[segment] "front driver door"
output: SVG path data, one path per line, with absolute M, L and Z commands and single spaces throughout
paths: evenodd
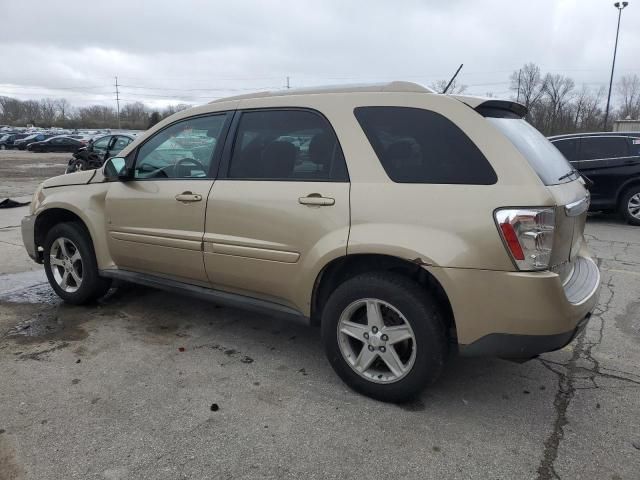
M 179 280 L 206 283 L 207 279 L 203 263 L 202 244 L 207 196 L 213 184 L 211 172 L 215 170 L 215 165 L 228 123 L 228 115 L 224 113 L 187 118 L 174 123 L 149 138 L 137 149 L 134 167 L 134 179 L 123 182 L 115 182 L 110 186 L 106 199 L 108 242 L 111 255 L 118 268 L 133 271 L 168 276 Z

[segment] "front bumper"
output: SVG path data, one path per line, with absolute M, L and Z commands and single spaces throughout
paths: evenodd
M 23 243 L 28 254 L 32 259 L 38 263 L 42 263 L 41 257 L 38 253 L 37 248 L 35 244 L 35 227 L 36 215 L 30 215 L 23 218 L 21 224 L 21 228 Z

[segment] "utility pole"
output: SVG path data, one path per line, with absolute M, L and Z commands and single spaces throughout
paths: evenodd
M 617 50 L 620 23 L 622 10 L 628 6 L 629 2 L 625 1 L 623 2 L 618 2 L 614 3 L 614 7 L 618 8 L 618 18 L 616 36 L 612 66 L 610 80 L 608 95 L 603 126 L 603 130 L 606 130 L 609 113 L 611 92 L 614 73 Z
M 119 102 L 120 100 L 119 95 L 119 91 L 118 78 L 119 77 L 115 76 L 115 87 L 116 91 L 115 92 L 116 96 L 117 108 L 117 119 L 118 129 L 120 129 L 120 111 Z
M 520 92 L 521 82 L 521 70 L 520 68 L 518 75 L 518 81 L 517 98 L 517 103 L 519 103 Z
M 286 88 L 289 89 L 290 89 L 290 78 L 288 75 L 286 78 Z

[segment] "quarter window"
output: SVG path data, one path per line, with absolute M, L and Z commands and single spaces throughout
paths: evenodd
M 485 185 L 494 184 L 497 180 L 497 176 L 488 161 L 472 141 L 452 122 L 438 113 L 422 109 L 406 107 L 360 107 L 355 109 L 355 115 L 388 176 L 395 182 L 402 183 L 461 184 L 476 184 Z
M 553 144 L 564 156 L 567 160 L 572 161 L 577 160 L 577 154 L 576 147 L 577 139 L 564 139 L 553 142 Z
M 228 174 L 228 178 L 239 179 L 306 181 L 347 181 L 347 172 L 344 158 L 337 139 L 329 123 L 321 116 L 313 112 L 301 110 L 266 110 L 243 112 L 239 122 Z
M 583 160 L 604 159 L 609 158 L 624 157 L 629 155 L 628 143 L 626 137 L 583 137 L 580 141 L 580 152 L 579 159 Z
M 215 148 L 227 118 L 226 114 L 211 116 L 191 118 L 176 123 L 158 133 L 141 146 L 137 155 L 134 174 L 136 178 L 205 178 L 209 176 L 209 171 Z

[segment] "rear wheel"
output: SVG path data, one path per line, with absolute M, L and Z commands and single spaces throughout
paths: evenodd
M 628 189 L 622 196 L 620 204 L 620 212 L 627 222 L 632 225 L 640 226 L 640 185 L 635 185 Z
M 400 275 L 389 273 L 370 273 L 357 276 L 340 285 L 329 298 L 322 315 L 322 337 L 328 359 L 337 374 L 354 390 L 379 400 L 396 402 L 408 400 L 416 395 L 425 387 L 436 380 L 442 372 L 447 350 L 447 341 L 440 311 L 433 297 L 419 285 Z
M 61 223 L 53 227 L 47 235 L 44 248 L 44 261 L 45 271 L 50 284 L 58 296 L 67 302 L 78 305 L 88 303 L 106 294 L 111 284 L 110 280 L 99 277 L 97 264 L 93 247 L 90 239 L 84 228 L 77 223 Z

